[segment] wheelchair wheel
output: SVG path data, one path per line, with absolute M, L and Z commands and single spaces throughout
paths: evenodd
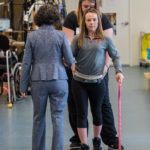
M 14 77 L 15 91 L 17 100 L 19 98 L 21 98 L 20 87 L 20 82 L 21 72 L 22 68 L 21 67 L 21 63 L 18 63 L 17 66 L 14 71 Z

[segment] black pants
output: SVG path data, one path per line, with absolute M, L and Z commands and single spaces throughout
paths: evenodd
M 114 118 L 112 109 L 109 98 L 108 81 L 108 72 L 104 79 L 105 83 L 106 90 L 106 94 L 105 94 L 102 106 L 102 113 L 103 125 L 102 129 L 101 134 L 102 139 L 105 144 L 108 145 L 113 142 L 117 142 L 115 141 L 119 139 L 115 137 L 117 133 L 114 122 Z M 79 140 L 79 139 L 77 131 L 77 115 L 75 107 L 75 104 L 71 90 L 72 74 L 71 70 L 67 70 L 67 72 L 69 80 L 68 79 L 69 87 L 68 105 L 69 117 L 69 121 L 72 129 L 74 133 L 74 137 L 72 141 L 78 142 Z
M 75 102 L 77 114 L 77 128 L 87 128 L 87 124 L 88 106 L 88 101 L 89 99 L 91 110 L 91 111 L 93 118 L 93 125 L 99 126 L 102 125 L 102 105 L 105 93 L 105 84 L 103 80 L 99 83 L 84 83 L 77 81 L 73 79 L 72 82 L 72 91 Z

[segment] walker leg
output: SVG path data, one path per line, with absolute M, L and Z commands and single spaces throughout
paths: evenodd
M 10 50 L 7 50 L 6 55 L 7 71 L 7 75 L 8 89 L 8 107 L 11 108 L 12 108 L 12 101 L 11 96 L 10 83 L 10 77 L 9 64 L 9 58 L 11 58 L 11 54 Z
M 121 82 L 119 82 L 118 85 L 119 90 L 118 91 L 118 135 L 119 133 L 118 143 L 119 145 L 118 146 L 119 150 L 121 150 Z

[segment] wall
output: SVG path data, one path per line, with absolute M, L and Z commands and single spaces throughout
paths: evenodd
M 73 10 L 75 10 L 78 6 L 78 0 L 65 0 L 66 2 L 67 11 L 68 13 Z
M 114 33 L 113 40 L 114 44 L 118 51 L 120 56 L 121 62 L 124 65 L 130 65 L 130 58 L 131 60 L 130 54 L 130 50 L 129 31 L 130 31 L 129 28 L 130 27 L 128 23 L 129 21 L 129 0 L 103 0 L 101 10 L 104 13 L 116 13 L 116 23 L 115 27 L 116 31 L 116 36 Z
M 139 65 L 141 49 L 141 32 L 144 31 L 149 31 L 150 33 L 150 23 L 149 14 L 150 4 L 150 0 L 129 0 L 129 10 L 128 8 L 129 14 L 129 43 L 130 55 L 129 53 L 130 59 L 130 66 Z M 115 2 L 116 4 L 117 0 L 103 0 L 103 3 L 107 3 L 105 2 L 107 1 L 108 6 L 109 7 L 105 8 L 106 13 L 108 11 L 113 11 L 109 9 L 113 7 L 111 6 L 114 5 L 115 7 Z M 121 11 L 127 11 L 124 9 L 120 10 L 121 9 L 116 9 Z M 124 17 L 123 15 L 122 17 Z
M 140 54 L 141 48 L 141 39 L 140 32 L 143 31 L 150 31 L 150 21 L 149 14 L 150 4 L 150 0 L 129 0 L 129 18 L 130 18 L 129 22 L 130 34 L 129 39 L 130 37 L 130 65 L 138 65 L 139 63 Z M 78 0 L 66 0 L 67 10 L 68 12 L 72 10 L 77 8 L 77 6 Z M 115 4 L 115 0 L 114 0 L 110 2 L 113 4 L 113 1 Z
M 150 21 L 149 14 L 150 4 L 150 0 L 130 0 L 130 38 L 131 44 L 130 42 L 131 56 L 131 65 L 138 65 L 139 63 L 140 54 L 141 48 L 141 39 L 140 32 L 143 31 L 150 31 Z

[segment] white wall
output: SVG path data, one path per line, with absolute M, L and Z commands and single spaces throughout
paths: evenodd
M 129 0 L 129 15 L 130 21 L 129 19 L 130 26 L 129 24 L 130 30 L 130 37 L 129 35 L 130 41 L 130 61 L 130 65 L 138 65 L 139 63 L 140 54 L 141 48 L 141 39 L 140 32 L 143 31 L 150 31 L 150 11 L 149 13 L 150 7 L 150 0 Z M 78 0 L 66 0 L 67 11 L 70 12 L 72 10 L 76 9 L 78 4 Z M 115 4 L 115 0 L 109 0 L 111 3 L 112 6 L 114 1 Z M 107 0 L 102 0 L 105 1 Z
M 77 9 L 78 5 L 78 0 L 65 0 L 66 2 L 67 13 L 68 13 L 73 10 Z
M 150 31 L 150 11 L 149 13 L 150 7 L 150 0 L 130 0 L 130 38 L 131 44 L 130 42 L 131 56 L 131 65 L 138 65 L 139 63 L 140 54 L 141 48 L 141 39 L 140 32 L 143 31 Z
M 118 51 L 120 56 L 121 62 L 124 65 L 130 65 L 131 54 L 130 53 L 130 44 L 129 35 L 130 37 L 129 30 L 130 32 L 129 27 L 130 26 L 129 24 L 125 25 L 124 24 L 129 22 L 129 0 L 103 0 L 101 9 L 103 13 L 116 13 L 116 35 L 113 36 L 113 41 Z

